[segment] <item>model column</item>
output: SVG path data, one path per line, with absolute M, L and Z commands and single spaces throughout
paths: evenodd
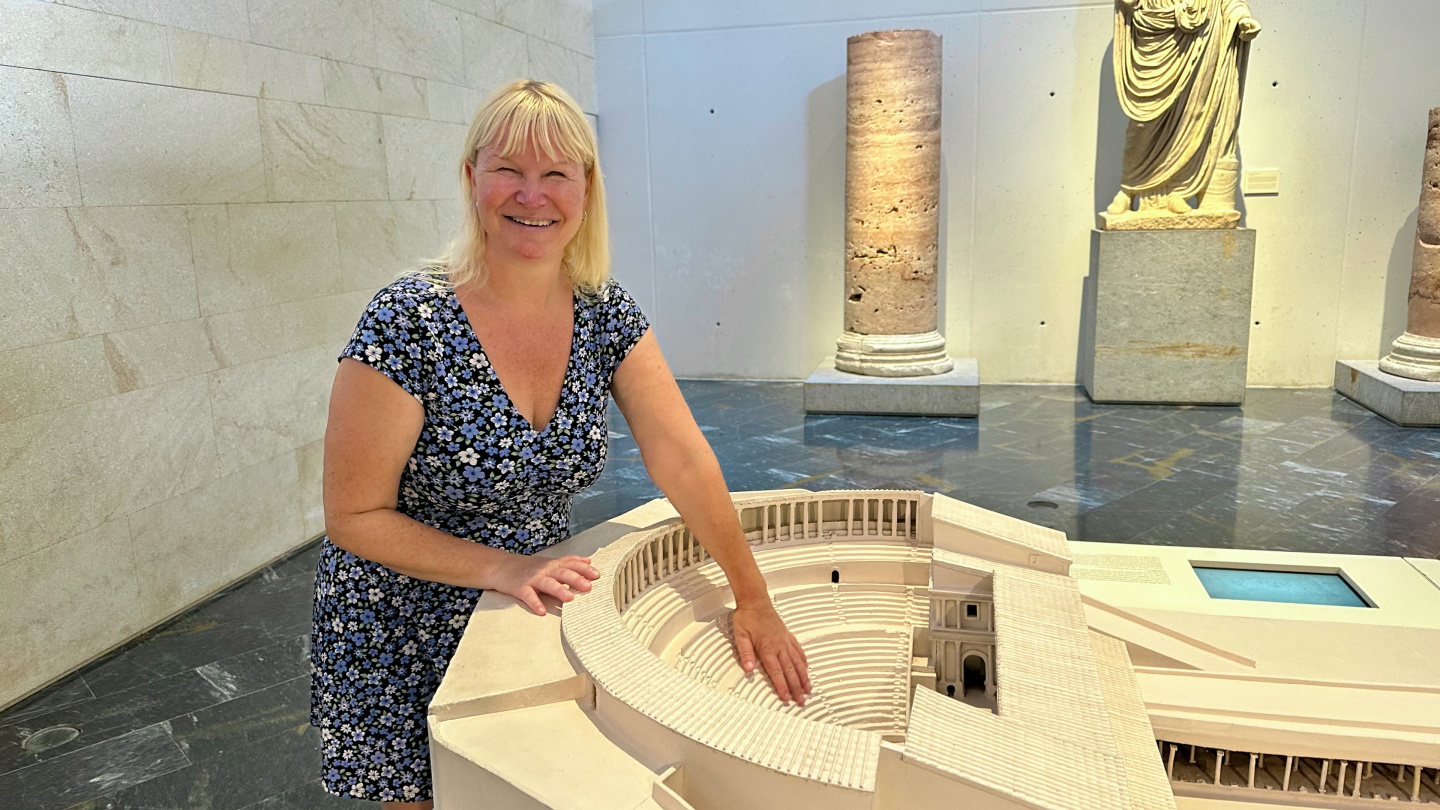
M 942 38 L 927 30 L 874 31 L 847 39 L 847 78 L 845 210 L 845 281 L 842 331 L 833 361 L 825 362 L 806 383 L 806 410 L 816 412 L 916 414 L 971 416 L 978 412 L 978 371 L 973 360 L 956 362 L 946 352 L 945 340 L 938 331 L 938 259 L 941 123 Z

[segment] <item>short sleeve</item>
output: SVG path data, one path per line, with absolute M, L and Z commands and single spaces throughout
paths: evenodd
M 607 283 L 602 299 L 602 346 L 610 361 L 613 372 L 650 328 L 650 323 L 633 298 L 612 278 Z
M 424 305 L 416 301 L 413 295 L 392 285 L 381 290 L 365 308 L 350 340 L 338 358 L 350 357 L 376 369 L 417 399 L 423 399 L 427 377 L 423 369 L 424 347 L 430 335 L 422 323 L 423 312 L 419 311 Z

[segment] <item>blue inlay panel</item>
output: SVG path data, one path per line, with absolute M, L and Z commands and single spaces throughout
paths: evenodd
M 1217 599 L 1241 600 L 1354 607 L 1370 607 L 1340 574 L 1218 568 L 1192 566 L 1210 596 Z

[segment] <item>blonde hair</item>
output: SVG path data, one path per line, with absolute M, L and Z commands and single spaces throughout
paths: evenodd
M 533 143 L 549 159 L 570 159 L 582 164 L 589 189 L 582 225 L 565 249 L 562 263 L 578 293 L 589 295 L 597 293 L 609 278 L 608 232 L 603 185 L 596 141 L 581 109 L 565 91 L 555 84 L 521 78 L 494 91 L 477 109 L 466 136 L 459 168 L 464 203 L 458 233 L 441 254 L 429 260 L 427 267 L 407 271 L 405 275 L 418 275 L 440 285 L 453 287 L 484 278 L 483 256 L 486 237 L 476 210 L 472 184 L 465 180 L 466 165 L 473 166 L 480 150 L 495 149 L 503 156 L 514 155 Z

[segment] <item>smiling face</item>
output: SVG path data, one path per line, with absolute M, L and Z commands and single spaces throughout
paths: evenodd
M 485 253 L 491 261 L 519 260 L 526 263 L 553 260 L 558 264 L 563 258 L 564 250 L 581 226 L 587 201 L 587 180 L 582 163 L 562 157 L 549 158 L 533 144 L 528 144 L 523 151 L 504 156 L 492 149 L 481 150 L 468 172 L 480 225 L 485 234 Z

